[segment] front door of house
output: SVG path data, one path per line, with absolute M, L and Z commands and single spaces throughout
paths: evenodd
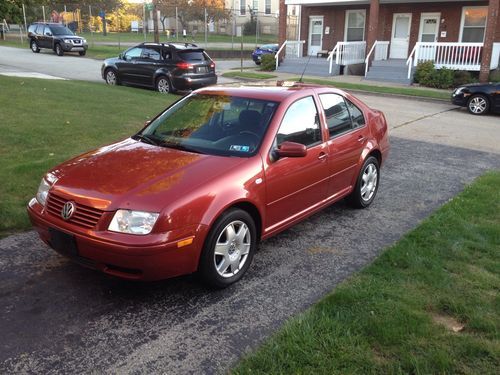
M 411 24 L 411 13 L 395 13 L 393 16 L 393 21 L 391 42 L 390 51 L 390 58 L 397 59 L 406 59 L 408 56 L 409 43 L 409 39 Z
M 437 42 L 439 29 L 440 13 L 422 13 L 421 15 L 418 41 L 425 43 L 433 43 Z M 424 45 L 419 49 L 419 57 L 426 59 L 434 60 L 436 52 L 436 45 Z
M 323 17 L 315 16 L 310 16 L 309 29 L 308 51 L 308 55 L 315 55 L 322 49 L 323 29 Z

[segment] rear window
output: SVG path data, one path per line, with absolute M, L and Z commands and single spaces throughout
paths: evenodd
M 203 62 L 209 60 L 208 56 L 202 51 L 178 51 L 178 55 L 181 59 L 185 61 L 196 62 Z

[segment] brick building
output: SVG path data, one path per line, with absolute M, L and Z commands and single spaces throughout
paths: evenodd
M 369 69 L 374 60 L 400 60 L 413 65 L 420 61 L 433 60 L 436 65 L 458 70 L 480 71 L 480 80 L 486 80 L 491 69 L 498 68 L 500 56 L 500 23 L 499 0 L 479 0 L 475 1 L 451 0 L 411 0 L 407 1 L 397 0 L 280 0 L 280 10 L 286 11 L 287 5 L 301 5 L 300 26 L 301 54 L 306 55 L 315 55 L 336 49 L 331 57 L 335 57 L 337 62 L 348 62 L 352 64 L 367 64 Z M 280 45 L 285 41 L 286 24 L 280 21 Z M 351 59 L 341 60 L 349 54 Z

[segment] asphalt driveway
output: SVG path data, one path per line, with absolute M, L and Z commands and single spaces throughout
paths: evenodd
M 359 96 L 369 104 L 384 111 L 391 125 L 391 155 L 383 168 L 379 193 L 373 205 L 368 210 L 354 210 L 340 202 L 273 238 L 262 243 L 246 276 L 236 285 L 221 291 L 213 291 L 198 284 L 194 275 L 155 283 L 133 283 L 115 279 L 74 265 L 42 244 L 33 232 L 12 236 L 0 242 L 0 373 L 161 373 L 176 374 L 225 372 L 244 354 L 258 345 L 287 319 L 304 310 L 343 280 L 369 263 L 386 247 L 392 244 L 484 171 L 500 168 L 500 143 L 498 139 L 499 116 L 474 117 L 446 103 L 418 102 L 414 100 L 366 95 Z

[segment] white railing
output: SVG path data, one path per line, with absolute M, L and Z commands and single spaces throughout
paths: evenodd
M 337 42 L 338 50 L 336 57 L 336 65 L 349 65 L 359 63 L 363 63 L 365 58 L 366 42 L 362 41 L 363 42 Z
M 338 53 L 339 45 L 337 42 L 337 44 L 334 48 L 329 54 L 327 58 L 327 61 L 329 61 L 329 74 L 332 74 L 333 62 L 334 58 Z
M 493 70 L 493 69 L 497 69 L 499 65 L 500 55 L 500 43 L 493 43 L 492 56 L 490 65 L 490 69 Z
M 481 64 L 481 56 L 483 47 L 483 43 L 445 43 L 437 42 L 431 43 L 421 42 L 417 42 L 407 61 L 408 69 L 408 79 L 410 78 L 412 66 L 417 66 L 419 62 L 429 61 L 433 61 L 436 68 L 446 68 L 456 70 L 479 71 Z
M 378 41 L 376 40 L 365 59 L 365 77 L 366 77 L 368 70 L 370 58 L 373 52 L 375 51 L 374 57 L 374 61 L 385 60 L 387 60 L 388 56 L 388 53 L 389 41 Z
M 275 64 L 277 70 L 279 63 L 279 56 L 282 51 L 286 48 L 286 55 L 291 56 L 295 56 L 298 58 L 302 57 L 302 53 L 303 49 L 302 47 L 305 42 L 304 40 L 300 41 L 288 40 L 286 40 L 279 49 L 275 55 Z

